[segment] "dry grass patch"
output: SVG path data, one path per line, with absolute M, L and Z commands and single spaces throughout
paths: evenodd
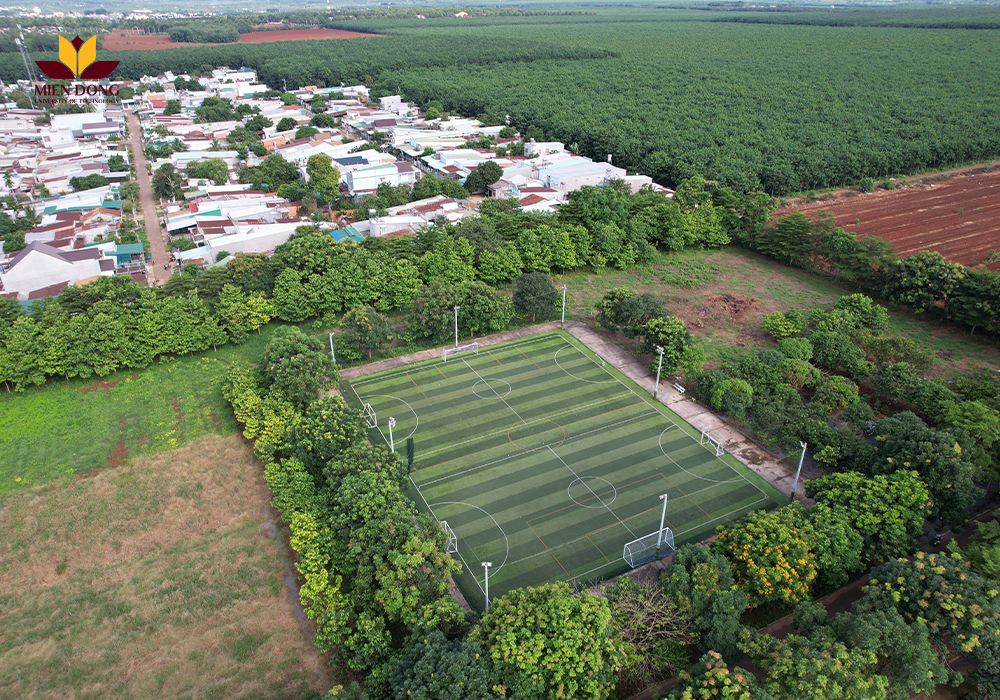
M 275 530 L 269 493 L 251 449 L 234 436 L 213 436 L 184 449 L 138 460 L 133 464 L 70 483 L 60 482 L 0 496 L 0 609 L 0 697 L 116 698 L 185 697 L 194 699 L 258 697 L 297 698 L 306 687 L 325 692 L 331 680 L 296 616 L 296 602 L 283 584 L 288 558 L 287 535 Z

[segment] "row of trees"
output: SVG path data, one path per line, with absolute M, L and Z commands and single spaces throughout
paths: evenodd
M 927 251 L 902 259 L 897 258 L 888 244 L 878 237 L 868 236 L 860 240 L 853 234 L 836 227 L 832 216 L 824 212 L 811 220 L 799 211 L 778 219 L 771 225 L 740 232 L 736 237 L 737 242 L 788 264 L 825 273 L 894 303 L 905 305 L 913 311 L 950 319 L 971 329 L 983 329 L 993 332 L 1000 330 L 1000 274 L 971 269 L 948 261 L 939 253 Z

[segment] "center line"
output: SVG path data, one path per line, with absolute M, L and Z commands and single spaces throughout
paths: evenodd
M 469 364 L 463 357 L 463 361 L 471 371 L 473 371 L 480 380 L 486 383 L 498 398 L 505 403 L 510 410 L 515 413 L 521 422 L 527 425 L 527 422 L 516 412 L 504 398 L 500 396 L 498 392 L 473 368 Z
M 608 505 L 604 504 L 603 500 L 592 490 L 586 482 L 578 476 L 574 470 L 550 447 L 547 444 L 546 447 L 576 478 L 579 481 L 591 492 L 595 499 L 603 505 L 618 521 L 622 525 L 627 529 L 634 538 L 636 537 L 635 533 L 618 517 Z

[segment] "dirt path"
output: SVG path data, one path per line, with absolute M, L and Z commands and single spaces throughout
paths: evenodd
M 167 253 L 168 235 L 159 225 L 156 206 L 141 140 L 141 128 L 134 112 L 129 112 L 128 118 L 130 137 L 129 141 L 132 151 L 140 190 L 139 199 L 144 218 L 146 234 L 150 244 L 150 252 L 152 259 L 148 266 L 155 284 L 160 286 L 169 279 L 172 273 L 172 268 L 163 269 L 165 265 L 169 265 L 169 254 Z

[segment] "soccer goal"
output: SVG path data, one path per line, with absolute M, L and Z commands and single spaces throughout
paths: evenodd
M 447 362 L 449 357 L 462 353 L 470 353 L 478 356 L 478 342 L 473 342 L 465 345 L 454 347 L 447 347 L 442 350 L 442 361 Z
M 724 450 L 720 442 L 708 434 L 708 431 L 703 431 L 701 435 L 701 439 L 700 443 L 708 449 L 714 452 L 717 457 L 724 455 Z
M 662 530 L 624 544 L 623 559 L 633 568 L 648 563 L 656 559 L 668 556 L 674 552 L 674 537 L 671 529 L 666 527 Z
M 440 521 L 442 528 L 446 534 L 447 538 L 445 546 L 445 553 L 458 553 L 458 543 L 457 536 L 447 522 L 448 521 Z
M 375 411 L 371 405 L 366 402 L 363 407 L 367 428 L 373 428 L 377 427 L 377 420 Z

